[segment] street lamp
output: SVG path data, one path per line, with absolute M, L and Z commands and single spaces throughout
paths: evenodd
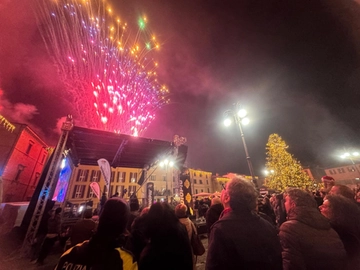
M 355 163 L 354 160 L 359 159 L 360 159 L 360 153 L 356 151 L 351 153 L 350 152 L 346 152 L 341 155 L 340 157 L 343 159 L 349 159 L 351 161 L 360 177 L 360 173 L 359 169 Z
M 169 166 L 171 169 L 174 165 L 174 162 L 173 161 L 168 159 L 163 159 L 165 160 L 160 161 L 159 166 L 160 164 L 160 167 L 164 168 L 166 173 L 166 177 L 165 175 L 166 181 L 166 200 L 167 204 L 169 202 L 168 199 L 169 194 L 168 189 L 168 170 Z
M 255 178 L 254 172 L 251 160 L 248 151 L 243 131 L 242 125 L 247 125 L 250 121 L 248 117 L 247 119 L 247 111 L 239 106 L 239 104 L 235 104 L 234 106 L 234 110 L 228 110 L 224 113 L 226 117 L 224 121 L 224 125 L 226 126 L 230 126 L 234 120 L 238 125 L 240 132 L 246 156 L 246 158 L 251 177 L 252 177 L 252 181 L 256 187 L 257 189 L 258 187 L 257 182 Z

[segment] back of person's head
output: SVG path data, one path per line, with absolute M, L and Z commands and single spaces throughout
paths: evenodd
M 187 206 L 185 204 L 181 203 L 179 204 L 175 207 L 175 215 L 179 218 L 187 217 L 186 216 L 187 210 Z
M 355 200 L 355 195 L 352 189 L 347 186 L 343 185 L 335 185 L 330 189 L 329 194 L 334 195 L 341 195 L 349 199 Z
M 146 233 L 148 237 L 154 237 L 158 239 L 157 237 L 161 237 L 168 236 L 172 233 L 174 228 L 179 225 L 179 221 L 175 214 L 174 210 L 170 207 L 168 203 L 156 203 L 151 206 L 149 211 L 146 216 L 148 224 L 148 230 Z
M 354 200 L 345 197 L 341 195 L 327 195 L 324 199 L 329 201 L 329 208 L 327 217 L 333 225 L 341 226 L 342 228 L 347 227 L 354 227 L 360 230 L 360 209 Z
M 300 189 L 294 188 L 288 188 L 285 192 L 285 196 L 289 196 L 290 198 L 294 203 L 296 207 L 304 207 L 317 208 L 317 205 L 313 195 L 306 191 Z
M 86 210 L 85 208 L 84 214 L 84 218 L 88 219 L 92 218 L 93 214 L 92 209 L 91 208 L 87 208 Z
M 129 207 L 130 205 L 130 211 L 138 211 L 140 207 L 139 202 L 136 196 L 135 197 L 131 197 L 130 200 Z
M 235 177 L 231 180 L 230 180 L 226 187 L 226 191 L 230 198 L 230 208 L 234 211 L 255 211 L 257 204 L 258 193 L 252 183 L 240 177 Z
M 214 197 L 213 199 L 212 197 L 211 204 L 211 205 L 220 204 L 221 204 L 221 199 L 218 197 Z
M 118 197 L 114 197 L 107 200 L 105 204 L 99 219 L 99 222 L 97 231 L 97 235 L 108 239 L 115 238 L 122 234 L 125 230 L 129 215 L 129 210 L 126 201 Z

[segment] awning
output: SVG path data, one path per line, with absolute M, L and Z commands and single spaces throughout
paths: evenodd
M 146 165 L 151 166 L 155 164 L 158 160 L 170 155 L 176 154 L 175 144 L 170 141 L 165 141 L 114 133 L 105 131 L 97 130 L 74 126 L 70 132 L 66 145 L 67 149 L 74 165 L 82 164 L 83 165 L 98 165 L 97 160 L 101 158 L 107 159 L 112 167 L 144 168 Z M 183 166 L 187 155 L 187 146 L 180 144 L 176 158 L 176 165 L 179 167 Z

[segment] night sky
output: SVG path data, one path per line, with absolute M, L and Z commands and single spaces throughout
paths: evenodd
M 160 66 L 158 70 L 158 79 L 170 88 L 171 103 L 157 112 L 157 118 L 142 136 L 151 138 L 171 141 L 175 134 L 186 137 L 188 147 L 187 166 L 222 174 L 233 172 L 249 174 L 239 130 L 234 126 L 227 128 L 223 126 L 224 112 L 237 101 L 247 109 L 251 122 L 244 129 L 246 141 L 256 174 L 261 175 L 265 164 L 265 146 L 270 133 L 277 133 L 289 144 L 289 150 L 303 165 L 321 168 L 345 163 L 337 157 L 345 149 L 360 149 L 360 108 L 360 1 L 326 0 L 261 1 L 247 0 L 116 0 L 113 5 L 114 10 L 128 21 L 136 21 L 139 16 L 146 14 L 150 28 L 161 42 L 161 50 L 157 55 Z M 38 31 L 34 15 L 31 11 L 35 0 L 4 1 L 0 2 L 0 113 L 13 121 L 27 123 L 43 136 L 47 142 L 55 144 L 58 137 L 55 132 L 58 119 L 72 112 L 71 105 Z

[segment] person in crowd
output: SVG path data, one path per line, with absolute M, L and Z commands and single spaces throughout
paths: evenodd
M 81 243 L 86 240 L 89 240 L 96 230 L 96 226 L 97 226 L 96 222 L 92 219 L 92 210 L 93 209 L 89 208 L 84 211 L 84 218 L 77 221 L 73 227 L 72 226 L 70 237 L 71 246 L 75 246 L 76 244 Z
M 181 224 L 183 224 L 185 227 L 186 228 L 189 240 L 190 242 L 192 237 L 193 231 L 196 235 L 197 233 L 197 231 L 195 226 L 192 221 L 188 218 L 187 214 L 188 208 L 185 204 L 181 203 L 175 207 L 175 214 L 179 220 Z M 194 255 L 193 256 L 193 269 L 196 269 L 196 259 Z
M 104 191 L 100 200 L 100 212 L 99 212 L 100 214 L 104 206 L 106 201 L 107 201 L 107 193 L 105 192 Z
M 31 258 L 31 263 L 36 263 L 39 256 L 40 251 L 45 238 L 48 231 L 48 220 L 52 217 L 53 213 L 51 210 L 54 206 L 54 202 L 52 201 L 46 204 L 44 213 L 43 217 L 40 222 L 37 234 L 31 246 L 30 256 Z
M 347 186 L 338 184 L 332 186 L 328 194 L 335 195 L 341 195 L 349 199 L 354 200 L 355 200 L 355 195 L 353 190 Z
M 127 225 L 127 229 L 130 233 L 131 229 L 131 226 L 136 217 L 138 217 L 140 213 L 139 210 L 140 206 L 139 205 L 139 201 L 135 194 L 132 196 L 131 196 L 129 205 L 130 207 L 130 214 L 129 219 Z
M 207 211 L 209 208 L 208 206 L 203 199 L 199 201 L 199 205 L 198 210 L 199 217 L 200 219 L 204 219 L 205 217 L 205 215 Z
M 276 224 L 278 228 L 280 227 L 282 223 L 286 221 L 286 213 L 284 203 L 283 194 L 277 194 L 276 196 L 275 194 L 274 211 L 276 219 Z
M 321 180 L 324 186 L 321 190 L 321 193 L 323 197 L 327 195 L 332 187 L 335 185 L 335 179 L 333 177 L 325 175 L 325 176 L 322 177 Z
M 180 270 L 192 270 L 193 266 L 191 246 L 186 229 L 179 221 L 174 212 L 167 203 L 156 203 L 151 206 L 146 218 L 147 227 L 145 233 L 148 243 L 141 253 L 139 261 L 139 269 L 154 269 L 161 270 L 165 269 Z
M 237 177 L 233 177 L 226 185 L 221 194 L 221 200 L 224 206 L 224 210 L 221 215 L 218 221 L 213 224 L 210 234 L 208 251 L 205 270 L 240 269 L 282 269 L 281 248 L 276 230 L 270 223 L 258 216 L 255 212 L 258 194 L 253 184 L 243 178 Z
M 144 248 L 148 242 L 148 240 L 146 236 L 145 237 L 145 232 L 147 227 L 147 223 L 146 216 L 150 209 L 150 207 L 144 207 L 141 212 L 140 215 L 135 218 L 131 226 L 130 234 L 126 243 L 126 247 L 132 252 L 134 256 L 136 261 L 138 261 L 141 253 Z
M 110 198 L 105 204 L 99 220 L 97 231 L 91 239 L 75 246 L 66 251 L 61 257 L 55 269 L 55 270 L 66 269 L 97 269 L 108 270 L 112 269 L 135 270 L 137 269 L 137 264 L 130 252 L 126 251 L 123 247 L 124 244 L 123 235 L 126 229 L 126 226 L 129 214 L 129 210 L 126 201 L 120 198 Z
M 191 220 L 188 218 L 187 213 L 187 207 L 185 204 L 181 203 L 175 207 L 175 214 L 179 220 L 181 224 L 183 224 L 186 228 L 188 235 L 190 241 L 192 235 L 193 227 L 194 226 Z
M 208 235 L 210 233 L 211 227 L 215 222 L 219 219 L 220 215 L 224 209 L 223 204 L 222 206 L 220 198 L 216 197 L 214 197 L 211 202 L 211 206 L 210 207 L 206 213 L 206 222 Z
M 275 214 L 271 206 L 269 197 L 267 196 L 265 196 L 262 201 L 262 210 L 261 212 L 265 214 L 268 218 L 267 219 L 274 225 L 276 225 L 276 219 Z
M 319 207 L 321 214 L 325 216 L 329 220 L 331 225 L 339 235 L 344 245 L 347 255 L 348 269 L 360 269 L 360 209 L 353 200 L 339 195 L 327 195 L 322 206 Z
M 274 216 L 274 220 L 272 220 L 272 217 L 271 217 L 266 214 L 265 215 L 265 211 L 264 202 L 263 204 L 264 199 L 259 197 L 257 201 L 256 212 L 260 217 L 266 220 L 274 226 L 276 227 L 275 214 Z
M 111 198 L 118 197 L 119 197 L 119 192 L 115 192 L 115 194 L 111 196 Z
M 59 238 L 59 237 L 61 233 L 61 212 L 62 210 L 59 206 L 53 213 L 51 217 L 48 220 L 47 234 L 41 247 L 38 259 L 36 261 L 37 264 L 42 265 L 50 250 L 54 245 Z
M 343 244 L 335 230 L 332 229 L 328 220 L 318 211 L 316 202 L 311 194 L 303 190 L 297 189 L 287 189 L 284 195 L 285 201 L 285 207 L 287 214 L 287 221 L 281 225 L 279 234 L 280 240 L 283 250 L 282 254 L 283 260 L 283 266 L 284 270 L 291 269 L 325 269 L 329 270 L 342 269 L 345 262 L 346 254 Z
M 323 203 L 323 197 L 321 195 L 320 191 L 318 190 L 314 192 L 314 198 L 316 202 L 318 207 L 322 205 Z

